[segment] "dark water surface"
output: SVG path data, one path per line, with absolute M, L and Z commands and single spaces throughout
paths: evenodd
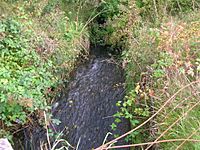
M 105 138 L 107 133 L 111 132 L 111 133 L 120 135 L 124 133 L 129 130 L 129 123 L 126 119 L 120 124 L 118 126 L 118 131 L 113 131 L 110 126 L 114 121 L 113 115 L 120 109 L 116 105 L 116 101 L 123 100 L 125 92 L 124 87 L 124 77 L 123 70 L 110 59 L 105 57 L 100 57 L 98 58 L 93 58 L 87 63 L 79 66 L 76 71 L 73 79 L 66 90 L 64 89 L 61 94 L 61 95 L 52 107 L 53 118 L 59 119 L 62 123 L 58 126 L 54 125 L 51 127 L 55 134 L 56 133 L 63 132 L 63 138 L 67 140 L 71 145 L 75 147 L 79 145 L 78 150 L 89 150 L 96 147 L 100 146 L 103 142 Z M 31 134 L 26 132 L 25 145 L 25 150 L 39 150 L 42 142 L 46 144 L 46 131 L 38 127 L 31 131 Z M 109 140 L 113 139 L 113 136 L 109 136 L 108 139 Z M 121 144 L 125 143 L 121 141 Z

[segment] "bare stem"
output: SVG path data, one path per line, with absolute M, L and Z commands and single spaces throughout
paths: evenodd
M 135 147 L 147 145 L 154 143 L 155 145 L 155 142 L 147 142 L 145 143 L 134 144 L 128 145 L 116 146 L 105 148 L 106 149 L 113 149 L 124 148 Z M 187 141 L 188 142 L 200 142 L 200 140 L 192 139 L 167 139 L 169 140 L 164 140 L 156 141 L 156 144 L 160 143 L 173 142 Z

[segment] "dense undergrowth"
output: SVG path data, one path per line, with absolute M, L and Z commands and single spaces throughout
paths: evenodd
M 121 122 L 122 117 L 129 119 L 132 127 L 135 128 L 156 113 L 156 116 L 143 126 L 126 137 L 126 139 L 132 143 L 154 142 L 157 143 L 161 140 L 178 139 L 182 139 L 182 141 L 176 142 L 167 142 L 159 144 L 154 144 L 154 148 L 167 150 L 172 149 L 199 150 L 200 146 L 198 142 L 188 142 L 188 139 L 200 140 L 199 124 L 200 116 L 199 111 L 200 107 L 199 103 L 200 79 L 200 14 L 199 12 L 200 0 L 107 0 L 103 1 L 81 0 L 67 0 L 59 1 L 55 0 L 43 1 L 36 1 L 10 1 L 0 2 L 1 13 L 0 36 L 0 44 L 1 50 L 0 63 L 1 61 L 0 85 L 1 93 L 0 120 L 1 131 L 0 136 L 4 137 L 9 132 L 17 130 L 21 124 L 25 124 L 30 121 L 29 114 L 34 112 L 38 115 L 42 115 L 41 110 L 46 110 L 51 103 L 53 98 L 53 93 L 52 89 L 59 89 L 58 85 L 68 78 L 76 63 L 80 55 L 86 56 L 91 45 L 109 46 L 111 51 L 119 50 L 121 57 L 120 63 L 125 70 L 126 74 L 126 87 L 127 95 L 123 102 L 118 101 L 117 105 L 121 107 L 121 111 L 115 114 L 115 121 L 111 126 L 113 130 L 117 130 L 117 123 Z M 149 149 L 152 144 L 139 147 L 142 149 Z
M 136 88 L 130 94 L 126 101 L 133 100 L 135 105 L 141 109 L 140 107 L 149 108 L 149 113 L 153 114 L 163 107 L 163 109 L 158 113 L 156 117 L 152 118 L 140 132 L 142 137 L 142 141 L 139 142 L 155 141 L 173 139 L 186 139 L 181 142 L 168 142 L 154 146 L 160 149 L 199 149 L 199 144 L 195 143 L 185 142 L 189 139 L 199 139 L 199 70 L 199 39 L 199 11 L 181 15 L 180 17 L 176 16 L 171 16 L 167 17 L 161 22 L 158 23 L 161 25 L 153 25 L 151 24 L 142 26 L 137 32 L 138 35 L 130 45 L 130 49 L 125 54 L 125 61 L 128 61 L 127 72 L 127 78 L 128 88 L 131 89 Z M 148 135 L 148 140 L 143 141 L 143 135 L 146 128 Z M 136 126 L 141 124 L 145 119 L 141 120 L 136 117 L 133 119 L 139 121 Z M 198 82 L 184 89 L 186 85 L 190 84 L 198 79 Z M 134 81 L 138 81 L 138 84 L 134 85 Z M 134 114 L 138 114 L 134 107 Z M 172 95 L 181 89 L 175 96 Z M 148 145 L 146 149 L 151 148 Z M 142 112 L 146 112 L 144 108 Z M 141 75 L 138 78 L 137 75 Z M 135 93 L 137 96 L 135 99 Z
M 44 119 L 43 111 L 48 111 L 57 92 L 67 81 L 69 78 L 71 70 L 72 71 L 81 52 L 84 51 L 84 55 L 87 55 L 88 45 L 88 35 L 85 30 L 86 27 L 80 22 L 75 22 L 71 20 L 65 12 L 56 5 L 50 10 L 46 8 L 50 6 L 47 1 L 6 1 L 0 2 L 1 6 L 0 38 L 0 64 L 1 68 L 0 79 L 0 97 L 1 101 L 0 110 L 0 137 L 6 136 L 11 140 L 13 133 L 16 131 L 32 122 L 32 117 L 37 116 L 43 125 L 43 117 Z

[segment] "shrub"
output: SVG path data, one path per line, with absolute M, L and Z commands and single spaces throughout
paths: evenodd
M 125 48 L 129 38 L 131 38 L 134 27 L 138 24 L 139 20 L 137 9 L 135 7 L 135 2 L 130 0 L 109 0 L 105 1 L 102 1 L 99 5 L 97 9 L 101 13 L 97 16 L 95 21 L 91 25 L 91 30 L 90 34 L 91 38 L 91 43 L 99 45 L 105 45 L 110 46 L 110 48 L 114 50 L 119 49 Z
M 18 22 L 12 19 L 7 19 L 0 22 L 0 70 L 0 97 L 1 101 L 0 110 L 0 118 L 6 126 L 11 126 L 15 124 L 23 124 L 25 123 L 29 113 L 39 109 L 47 109 L 47 89 L 54 83 L 54 79 L 52 75 L 49 70 L 52 64 L 51 61 L 46 61 L 42 60 L 32 47 L 30 47 L 28 38 L 26 36 L 26 32 L 23 32 L 23 26 Z

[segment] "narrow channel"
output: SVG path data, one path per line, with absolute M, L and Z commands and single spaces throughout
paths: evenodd
M 122 122 L 118 124 L 117 130 L 113 131 L 111 128 L 111 124 L 113 123 L 115 118 L 113 116 L 120 108 L 116 106 L 117 101 L 123 100 L 125 94 L 124 81 L 124 72 L 120 65 L 116 63 L 114 58 L 112 58 L 107 54 L 105 49 L 100 51 L 98 48 L 91 52 L 90 59 L 85 63 L 80 65 L 76 70 L 73 78 L 66 89 L 63 89 L 59 97 L 52 107 L 52 112 L 53 118 L 61 120 L 61 124 L 57 125 L 52 125 L 51 128 L 54 134 L 58 134 L 62 132 L 62 138 L 68 142 L 76 149 L 78 145 L 78 150 L 90 150 L 103 144 L 105 137 L 107 141 L 108 141 L 114 138 L 114 135 L 120 135 L 126 132 L 130 129 L 129 122 L 126 120 L 122 120 Z M 39 150 L 41 145 L 47 144 L 45 131 L 37 128 L 32 130 L 25 139 L 25 150 Z M 124 139 L 118 143 L 121 144 L 125 144 Z M 107 139 L 105 135 L 109 135 Z M 59 143 L 57 146 L 61 146 Z

